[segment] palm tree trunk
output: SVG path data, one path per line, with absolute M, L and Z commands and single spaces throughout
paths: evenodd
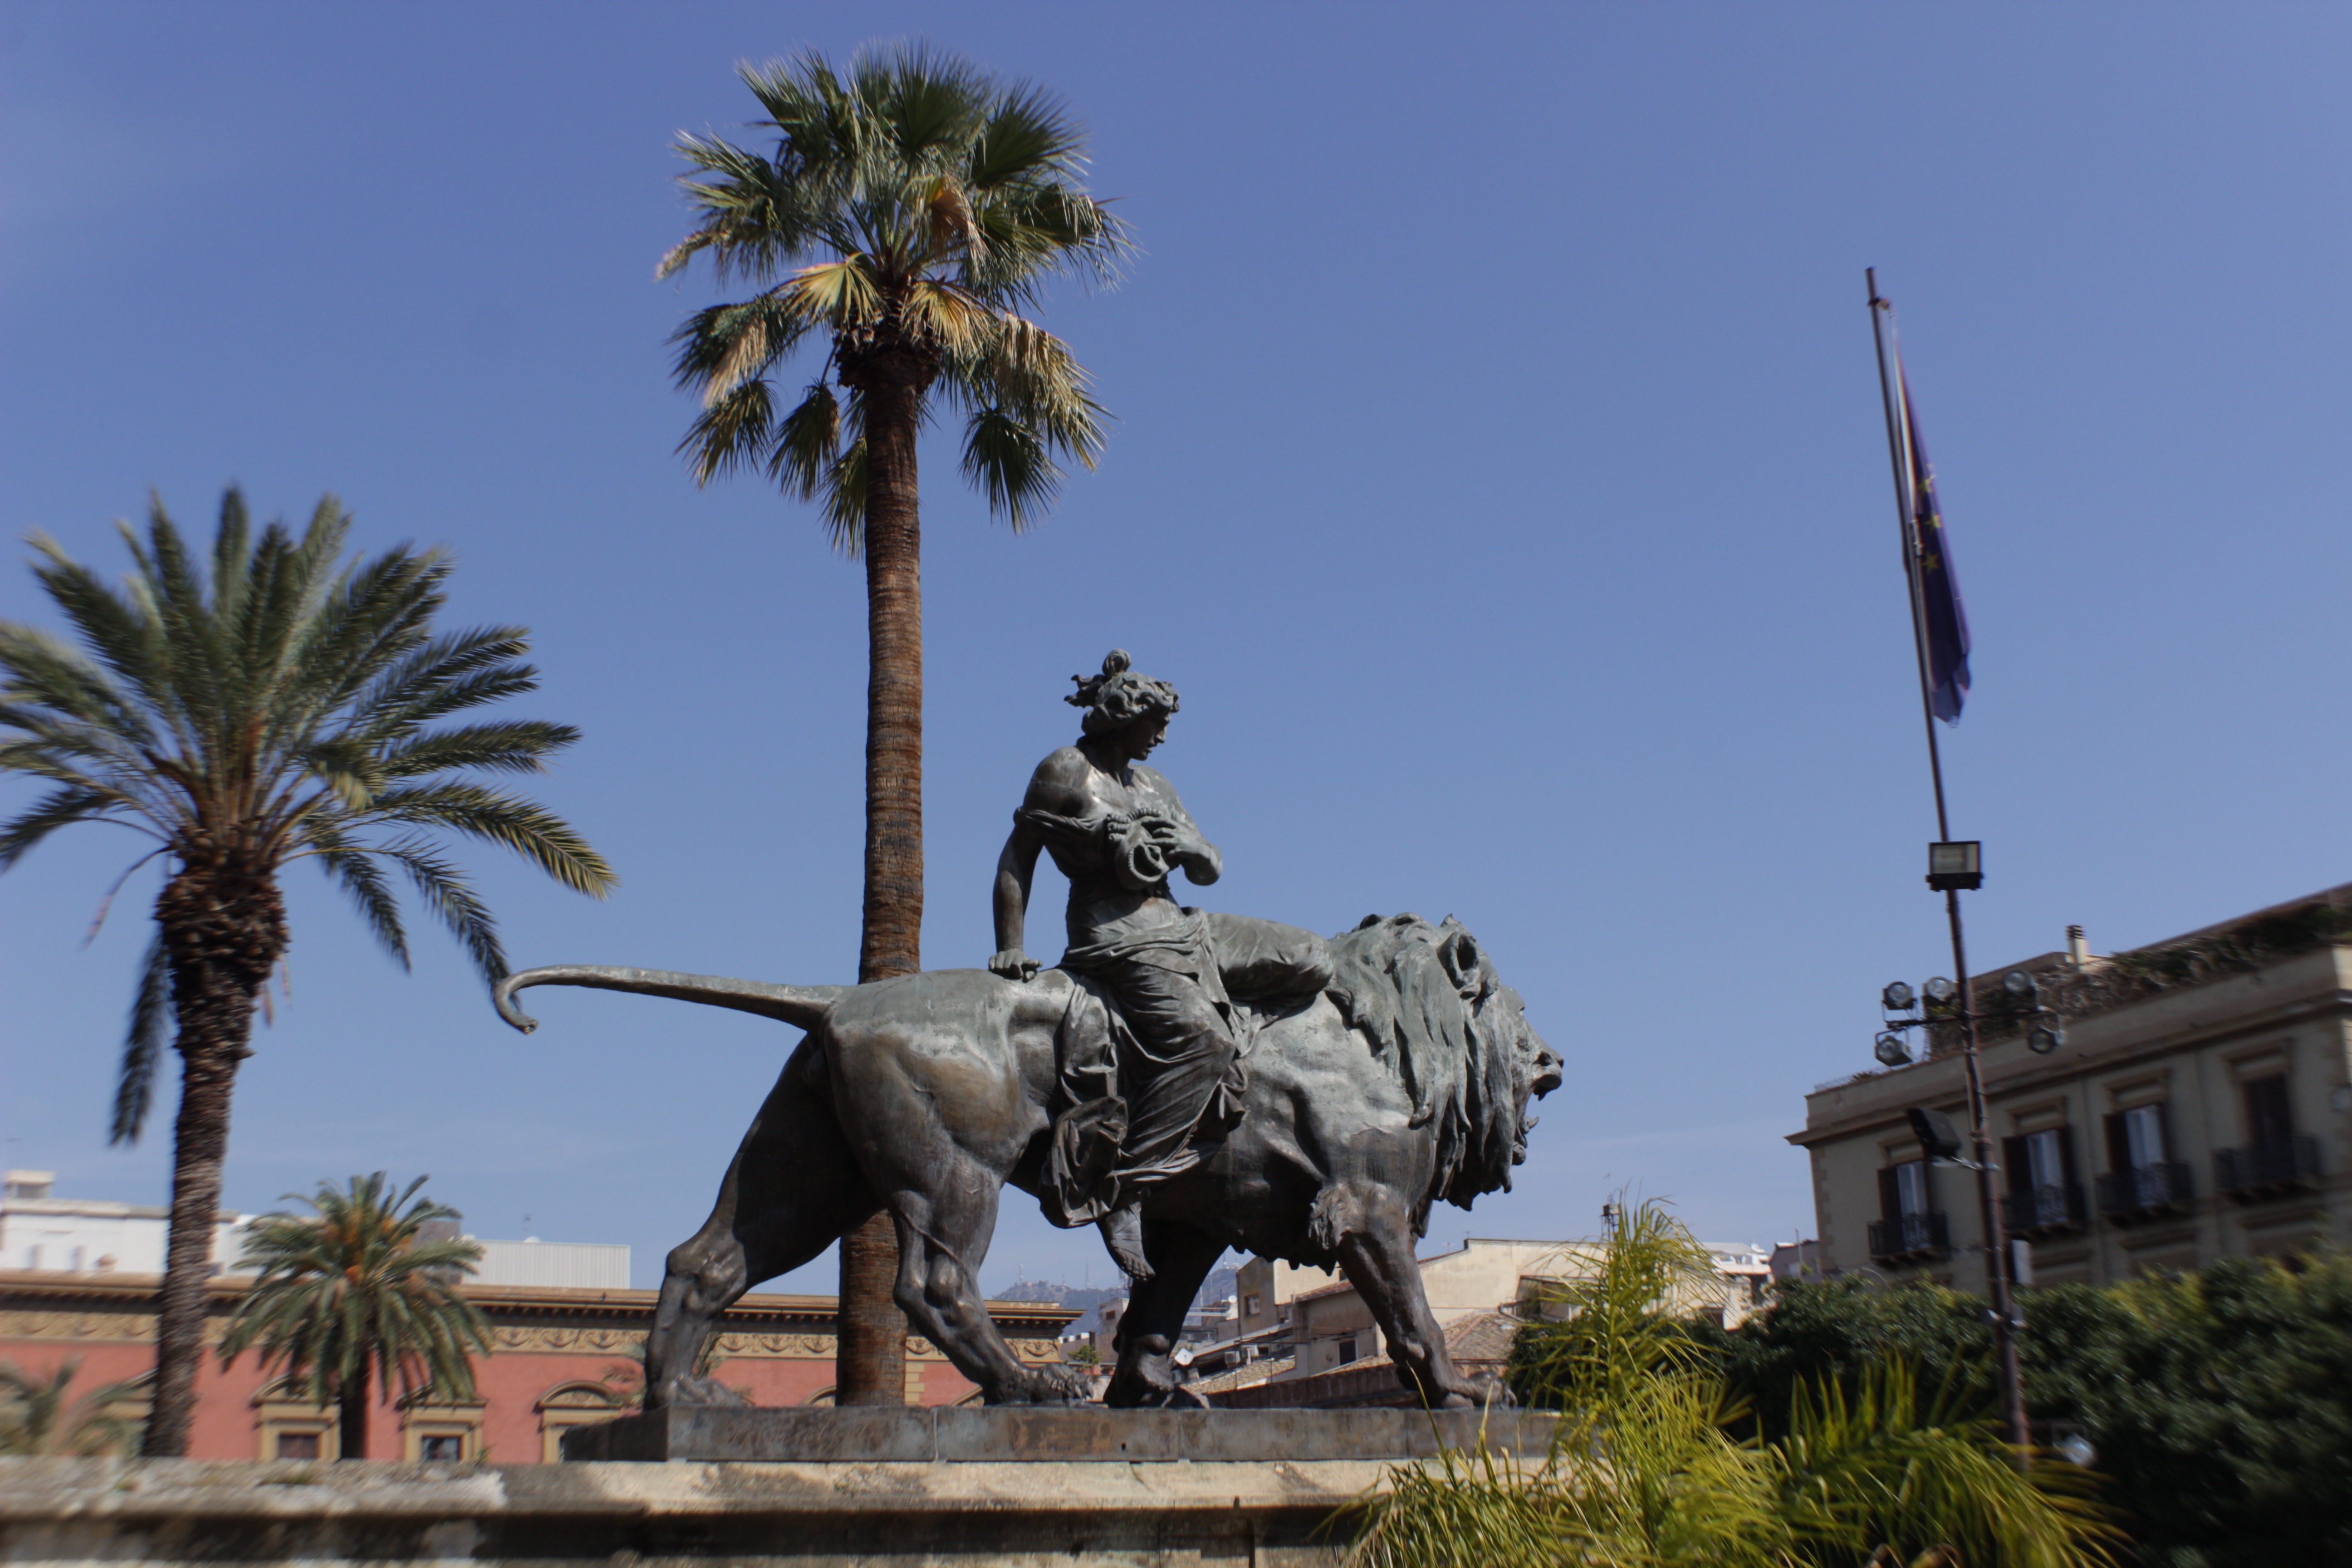
M 173 1178 L 165 1272 L 158 1315 L 154 1385 L 142 1452 L 149 1458 L 185 1457 L 203 1354 L 215 1226 L 219 1210 L 234 1078 L 249 1047 L 255 996 L 286 946 L 286 928 L 278 889 L 267 877 L 232 877 L 191 866 L 173 876 L 159 899 L 156 912 L 170 959 L 178 1052 L 183 1061 L 182 1092 L 174 1127 Z
M 863 541 L 869 605 L 869 678 L 866 781 L 866 823 L 860 983 L 918 972 L 924 898 L 922 822 L 922 646 L 919 494 L 916 447 L 923 385 L 903 374 L 908 354 L 869 361 L 864 382 L 868 491 Z M 893 1221 L 886 1211 L 842 1238 L 835 1399 L 838 1405 L 903 1404 L 906 1321 L 892 1298 L 899 1261 Z
M 371 1390 L 370 1363 L 362 1356 L 352 1379 L 341 1390 L 339 1395 L 339 1460 L 362 1460 L 367 1458 L 369 1399 Z

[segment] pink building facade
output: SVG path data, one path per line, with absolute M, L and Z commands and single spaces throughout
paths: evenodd
M 511 1464 L 554 1461 L 558 1438 L 570 1426 L 625 1414 L 639 1382 L 634 1352 L 651 1324 L 656 1292 L 470 1285 L 465 1290 L 489 1321 L 493 1352 L 475 1360 L 478 1401 L 470 1405 L 378 1403 L 370 1427 L 370 1458 Z M 44 1379 L 68 1359 L 80 1362 L 69 1399 L 105 1384 L 140 1379 L 152 1370 L 157 1277 L 0 1271 L 0 1359 Z M 766 1407 L 830 1403 L 834 1382 L 835 1300 L 832 1297 L 751 1294 L 720 1323 L 715 1379 Z M 226 1370 L 209 1352 L 202 1370 L 189 1455 L 196 1459 L 336 1458 L 336 1414 L 286 1395 L 249 1352 Z M 990 1310 L 1024 1363 L 1061 1361 L 1058 1337 L 1077 1312 L 1044 1303 L 991 1302 Z M 908 1404 L 951 1405 L 976 1398 L 977 1391 L 928 1341 L 909 1336 L 906 1392 Z M 247 1282 L 215 1279 L 207 1342 L 215 1343 Z M 141 1414 L 144 1398 L 133 1393 L 118 1409 Z

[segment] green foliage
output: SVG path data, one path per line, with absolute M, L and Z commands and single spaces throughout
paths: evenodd
M 363 1397 L 371 1384 L 410 1399 L 430 1393 L 450 1402 L 476 1397 L 468 1352 L 488 1352 L 488 1323 L 456 1285 L 482 1256 L 478 1242 L 424 1238 L 427 1221 L 459 1218 L 457 1211 L 420 1195 L 423 1176 L 393 1196 L 383 1173 L 352 1177 L 347 1190 L 324 1182 L 307 1202 L 314 1212 L 307 1216 L 278 1212 L 257 1219 L 248 1232 L 242 1262 L 261 1273 L 232 1316 L 218 1352 L 225 1368 L 257 1345 L 264 1368 L 280 1368 L 283 1384 L 322 1405 Z
M 407 939 L 387 869 L 403 876 L 492 984 L 507 971 L 492 916 L 436 841 L 446 832 L 517 852 L 567 887 L 601 898 L 615 882 L 608 865 L 569 826 L 530 799 L 463 775 L 535 773 L 578 737 L 571 727 L 527 720 L 447 723 L 454 716 L 537 688 L 524 628 L 502 626 L 436 633 L 452 563 L 440 552 L 396 548 L 370 561 L 343 561 L 352 520 L 332 496 L 322 500 L 299 535 L 274 521 L 255 536 L 241 493 L 229 489 L 210 552 L 193 549 L 156 500 L 143 534 L 122 526 L 136 569 L 119 589 L 37 534 L 35 575 L 79 638 L 79 647 L 31 626 L 0 622 L 0 769 L 47 780 L 49 792 L 0 829 L 0 870 L 60 827 L 87 821 L 122 825 L 154 841 L 150 853 L 198 868 L 229 867 L 266 879 L 289 861 L 310 858 L 348 896 L 380 942 L 405 967 Z M 151 1105 L 153 1074 L 173 1019 L 167 956 L 159 934 L 141 969 L 112 1121 L 115 1142 L 134 1141 Z
M 1515 1355 L 1515 1379 L 1563 1416 L 1552 1450 L 1539 1462 L 1518 1462 L 1479 1448 L 1390 1470 L 1381 1487 L 1343 1514 L 1359 1531 L 1350 1561 L 1366 1568 L 1593 1564 L 1857 1568 L 1866 1563 L 1961 1561 L 2031 1568 L 2086 1568 L 2109 1562 L 2114 1533 L 2084 1495 L 2085 1479 L 2062 1463 L 2021 1472 L 1979 1400 L 1953 1383 L 1924 1394 L 1906 1362 L 1886 1359 L 1848 1382 L 1832 1377 L 1798 1390 L 1786 1429 L 1770 1443 L 1739 1428 L 1744 1415 L 1714 1353 L 1672 1310 L 1714 1281 L 1706 1252 L 1657 1203 L 1630 1206 L 1616 1234 L 1592 1250 L 1592 1272 L 1549 1293 L 1548 1321 L 1529 1325 Z
M 712 137 L 681 135 L 677 149 L 694 171 L 682 181 L 698 226 L 660 261 L 661 277 L 708 253 L 722 283 L 736 276 L 768 285 L 757 296 L 698 310 L 676 333 L 677 383 L 700 393 L 704 405 L 680 446 L 700 484 L 743 465 L 760 465 L 791 496 L 819 501 L 836 545 L 855 555 L 863 540 L 866 415 L 857 367 L 873 356 L 903 352 L 922 367 L 919 379 L 966 415 L 962 468 L 998 515 L 1019 531 L 1052 502 L 1064 479 L 1056 455 L 1092 467 L 1104 441 L 1104 415 L 1066 343 L 1020 314 L 1055 274 L 1110 284 L 1129 245 L 1122 224 L 1082 187 L 1084 132 L 1059 103 L 1031 85 L 997 81 L 959 58 L 917 46 L 863 50 L 842 73 L 817 54 L 740 70 L 777 138 L 768 155 Z M 797 405 L 779 416 L 768 380 L 812 337 L 828 351 Z
M 2094 1444 L 2110 1502 L 2137 1542 L 2138 1560 L 2172 1568 L 2246 1568 L 2282 1561 L 2352 1561 L 2352 1258 L 2327 1252 L 2291 1268 L 2261 1259 L 2221 1259 L 2200 1274 L 2143 1279 L 2103 1289 L 2072 1285 L 2027 1292 L 2022 1356 L 2032 1417 L 2077 1428 Z M 1774 1309 L 1729 1333 L 1697 1326 L 1692 1337 L 1718 1354 L 1729 1383 L 1755 1409 L 1755 1430 L 1773 1437 L 1790 1430 L 1801 1385 L 1850 1377 L 1892 1348 L 1974 1397 L 1989 1388 L 1989 1338 L 1978 1300 L 1933 1288 L 1873 1289 L 1853 1279 L 1783 1287 Z
M 1098 1349 L 1090 1342 L 1080 1343 L 1071 1353 L 1068 1360 L 1076 1364 L 1093 1366 L 1101 1364 L 1101 1358 Z
M 140 1422 L 116 1413 L 112 1406 L 143 1396 L 142 1379 L 133 1379 L 104 1385 L 73 1398 L 69 1391 L 82 1363 L 79 1358 L 68 1358 L 47 1379 L 26 1373 L 12 1363 L 0 1362 L 0 1455 L 85 1457 L 130 1453 L 137 1450 Z

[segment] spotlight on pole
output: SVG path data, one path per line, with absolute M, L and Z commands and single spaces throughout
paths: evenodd
M 1947 1116 L 1941 1112 L 1924 1107 L 1911 1107 L 1906 1111 L 1907 1120 L 1924 1152 L 1932 1160 L 1958 1163 L 1962 1146 L 1960 1137 Z
M 1874 1050 L 1874 1058 L 1885 1067 L 1892 1068 L 1908 1065 L 1913 1059 L 1903 1036 L 1894 1031 L 1885 1031 L 1876 1036 Z
M 1980 841 L 1940 841 L 1930 844 L 1928 873 L 1926 879 L 1931 889 L 1939 891 L 1977 889 L 1981 887 Z
M 1898 980 L 1886 985 L 1882 992 L 1882 1005 L 1884 1009 L 1890 1012 L 1902 1012 L 1910 1010 L 1916 1005 L 1916 995 L 1911 984 Z

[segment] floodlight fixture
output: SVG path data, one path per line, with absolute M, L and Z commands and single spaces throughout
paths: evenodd
M 1953 981 L 1947 977 L 1936 976 L 1927 981 L 1922 988 L 1927 998 L 1931 1002 L 1938 1004 L 1949 1004 L 1958 995 L 1958 988 Z
M 1930 1160 L 1954 1161 L 1958 1159 L 1962 1147 L 1961 1139 L 1948 1117 L 1941 1112 L 1923 1107 L 1911 1107 L 1906 1111 L 1907 1120 L 1924 1152 Z
M 1971 890 L 1981 887 L 1980 841 L 1937 841 L 1930 844 L 1927 884 L 1934 891 Z
M 1885 1009 L 1891 1012 L 1909 1011 L 1916 1004 L 1916 994 L 1912 986 L 1906 982 L 1899 981 L 1888 984 L 1882 992 L 1882 1003 Z
M 1879 1034 L 1874 1041 L 1874 1053 L 1877 1060 L 1886 1067 L 1893 1068 L 1907 1065 L 1913 1060 L 1907 1045 L 1901 1034 L 1890 1030 Z
M 2022 971 L 2012 971 L 2004 977 L 2003 986 L 2010 997 L 2016 1002 L 2027 1005 L 2038 1005 L 2039 999 L 2039 986 L 2035 977 Z
M 2027 1043 L 2030 1049 L 2039 1055 L 2050 1055 L 2063 1047 L 2065 1038 L 2063 1027 L 2044 1026 L 2036 1027 L 2028 1034 Z

